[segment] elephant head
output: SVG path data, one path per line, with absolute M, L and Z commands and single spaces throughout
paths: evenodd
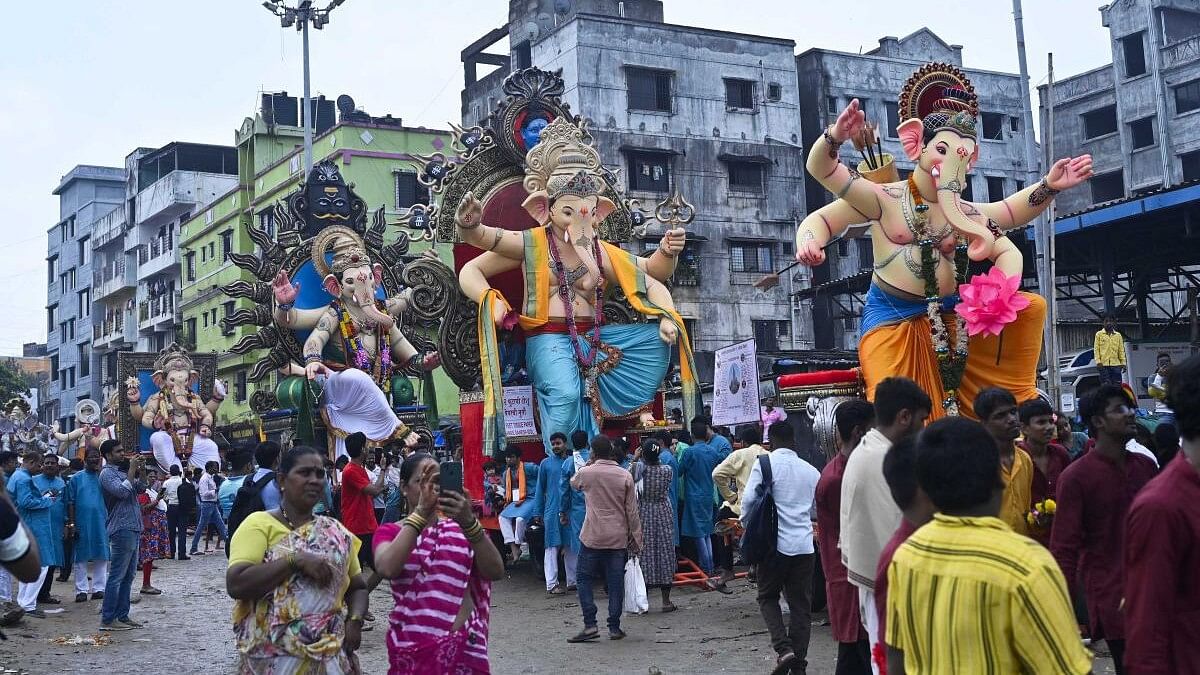
M 995 239 L 986 226 L 974 221 L 964 213 L 961 193 L 967 183 L 967 176 L 980 154 L 976 130 L 977 98 L 969 81 L 960 71 L 952 66 L 937 63 L 924 66 L 909 79 L 901 93 L 899 106 L 902 122 L 896 129 L 907 158 L 917 163 L 917 170 L 929 174 L 936 188 L 937 201 L 952 228 L 968 240 L 968 255 L 972 260 L 981 261 L 991 257 Z
M 193 369 L 191 358 L 176 345 L 172 344 L 160 354 L 159 358 L 156 362 L 151 378 L 156 387 L 167 390 L 176 395 L 186 395 L 199 380 L 199 373 Z
M 522 205 L 538 224 L 552 223 L 556 234 L 567 241 L 593 237 L 600 224 L 616 207 L 615 203 L 603 195 L 608 185 L 601 172 L 602 165 L 598 151 L 586 141 L 585 131 L 563 118 L 558 118 L 541 129 L 538 143 L 528 151 L 526 174 L 523 184 L 529 195 Z

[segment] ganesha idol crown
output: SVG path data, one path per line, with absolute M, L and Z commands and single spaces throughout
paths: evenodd
M 600 176 L 601 164 L 599 153 L 591 146 L 585 129 L 559 116 L 542 130 L 539 142 L 527 153 L 524 186 L 530 193 L 544 190 L 552 200 L 567 195 L 586 197 L 601 194 L 605 187 L 605 180 Z
M 369 265 L 369 257 L 360 237 L 352 229 L 342 226 L 330 226 L 323 229 L 315 238 L 312 245 L 312 260 L 314 267 L 322 278 L 331 274 L 339 278 L 348 269 Z M 326 263 L 325 255 L 332 246 L 333 254 L 331 263 Z
M 953 65 L 942 63 L 929 63 L 921 67 L 910 77 L 901 90 L 898 105 L 901 120 L 921 119 L 925 130 L 932 133 L 943 130 L 949 130 L 966 137 L 975 138 L 977 134 L 978 97 L 972 84 L 963 72 Z
M 193 366 L 192 360 L 186 351 L 176 343 L 172 343 L 161 351 L 154 364 L 154 371 L 160 373 L 165 373 L 174 370 L 182 370 L 190 372 Z

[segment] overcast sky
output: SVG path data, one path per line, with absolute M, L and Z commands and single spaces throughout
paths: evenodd
M 6 7 L 0 50 L 0 78 L 7 100 L 0 108 L 0 123 L 10 147 L 9 159 L 0 164 L 0 203 L 5 217 L 0 222 L 0 300 L 0 354 L 17 354 L 23 342 L 45 340 L 46 230 L 58 221 L 58 201 L 50 192 L 75 164 L 121 165 L 132 148 L 181 141 L 233 144 L 233 129 L 254 112 L 260 91 L 286 90 L 298 96 L 302 91 L 299 35 L 284 29 L 254 0 L 69 0 L 13 3 Z M 313 34 L 313 90 L 331 97 L 348 92 L 360 106 L 376 116 L 391 113 L 411 125 L 440 126 L 459 119 L 459 95 L 462 85 L 460 49 L 507 19 L 507 2 L 500 0 L 347 0 L 324 30 Z M 665 0 L 667 22 L 794 39 L 800 52 L 812 46 L 853 52 L 873 49 L 882 35 L 903 36 L 927 25 L 948 43 L 964 45 L 964 66 L 1014 72 L 1018 70 L 1011 4 L 1003 0 L 960 3 L 866 0 L 851 3 L 803 0 Z M 1062 78 L 1109 62 L 1108 32 L 1100 25 L 1099 0 L 1025 0 L 1025 29 L 1032 82 L 1045 80 L 1047 52 L 1055 51 L 1056 76 Z

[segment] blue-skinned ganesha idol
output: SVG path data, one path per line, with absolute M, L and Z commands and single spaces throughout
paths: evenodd
M 524 186 L 529 194 L 522 205 L 539 225 L 526 231 L 511 231 L 481 223 L 482 205 L 468 192 L 456 210 L 457 235 L 463 241 L 485 252 L 462 266 L 458 279 L 463 293 L 479 304 L 479 333 L 484 395 L 484 452 L 491 453 L 505 445 L 497 328 L 510 329 L 519 323 L 526 336 L 525 358 L 528 376 L 536 391 L 541 434 L 548 448 L 550 433 L 582 429 L 595 436 L 606 418 L 641 416 L 643 422 L 653 419 L 649 410 L 670 363 L 671 344 L 679 343 L 684 406 L 692 417 L 696 392 L 692 354 L 683 323 L 663 282 L 647 273 L 647 261 L 597 237 L 597 227 L 616 205 L 603 194 L 607 189 L 598 152 L 584 141 L 584 130 L 561 117 L 545 125 L 536 144 L 527 153 Z M 625 325 L 605 325 L 602 310 L 606 290 L 619 287 L 634 310 L 658 321 Z M 487 279 L 511 270 L 520 270 L 523 280 L 523 303 L 515 307 Z

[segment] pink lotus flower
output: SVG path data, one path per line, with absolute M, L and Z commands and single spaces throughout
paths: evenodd
M 1006 325 L 1014 321 L 1019 311 L 1026 308 L 1030 303 L 1029 299 L 1018 293 L 1021 280 L 1019 276 L 1009 276 L 997 267 L 992 267 L 987 274 L 975 275 L 970 282 L 959 287 L 960 302 L 956 307 L 956 312 L 965 320 L 969 337 L 984 333 L 998 336 Z

